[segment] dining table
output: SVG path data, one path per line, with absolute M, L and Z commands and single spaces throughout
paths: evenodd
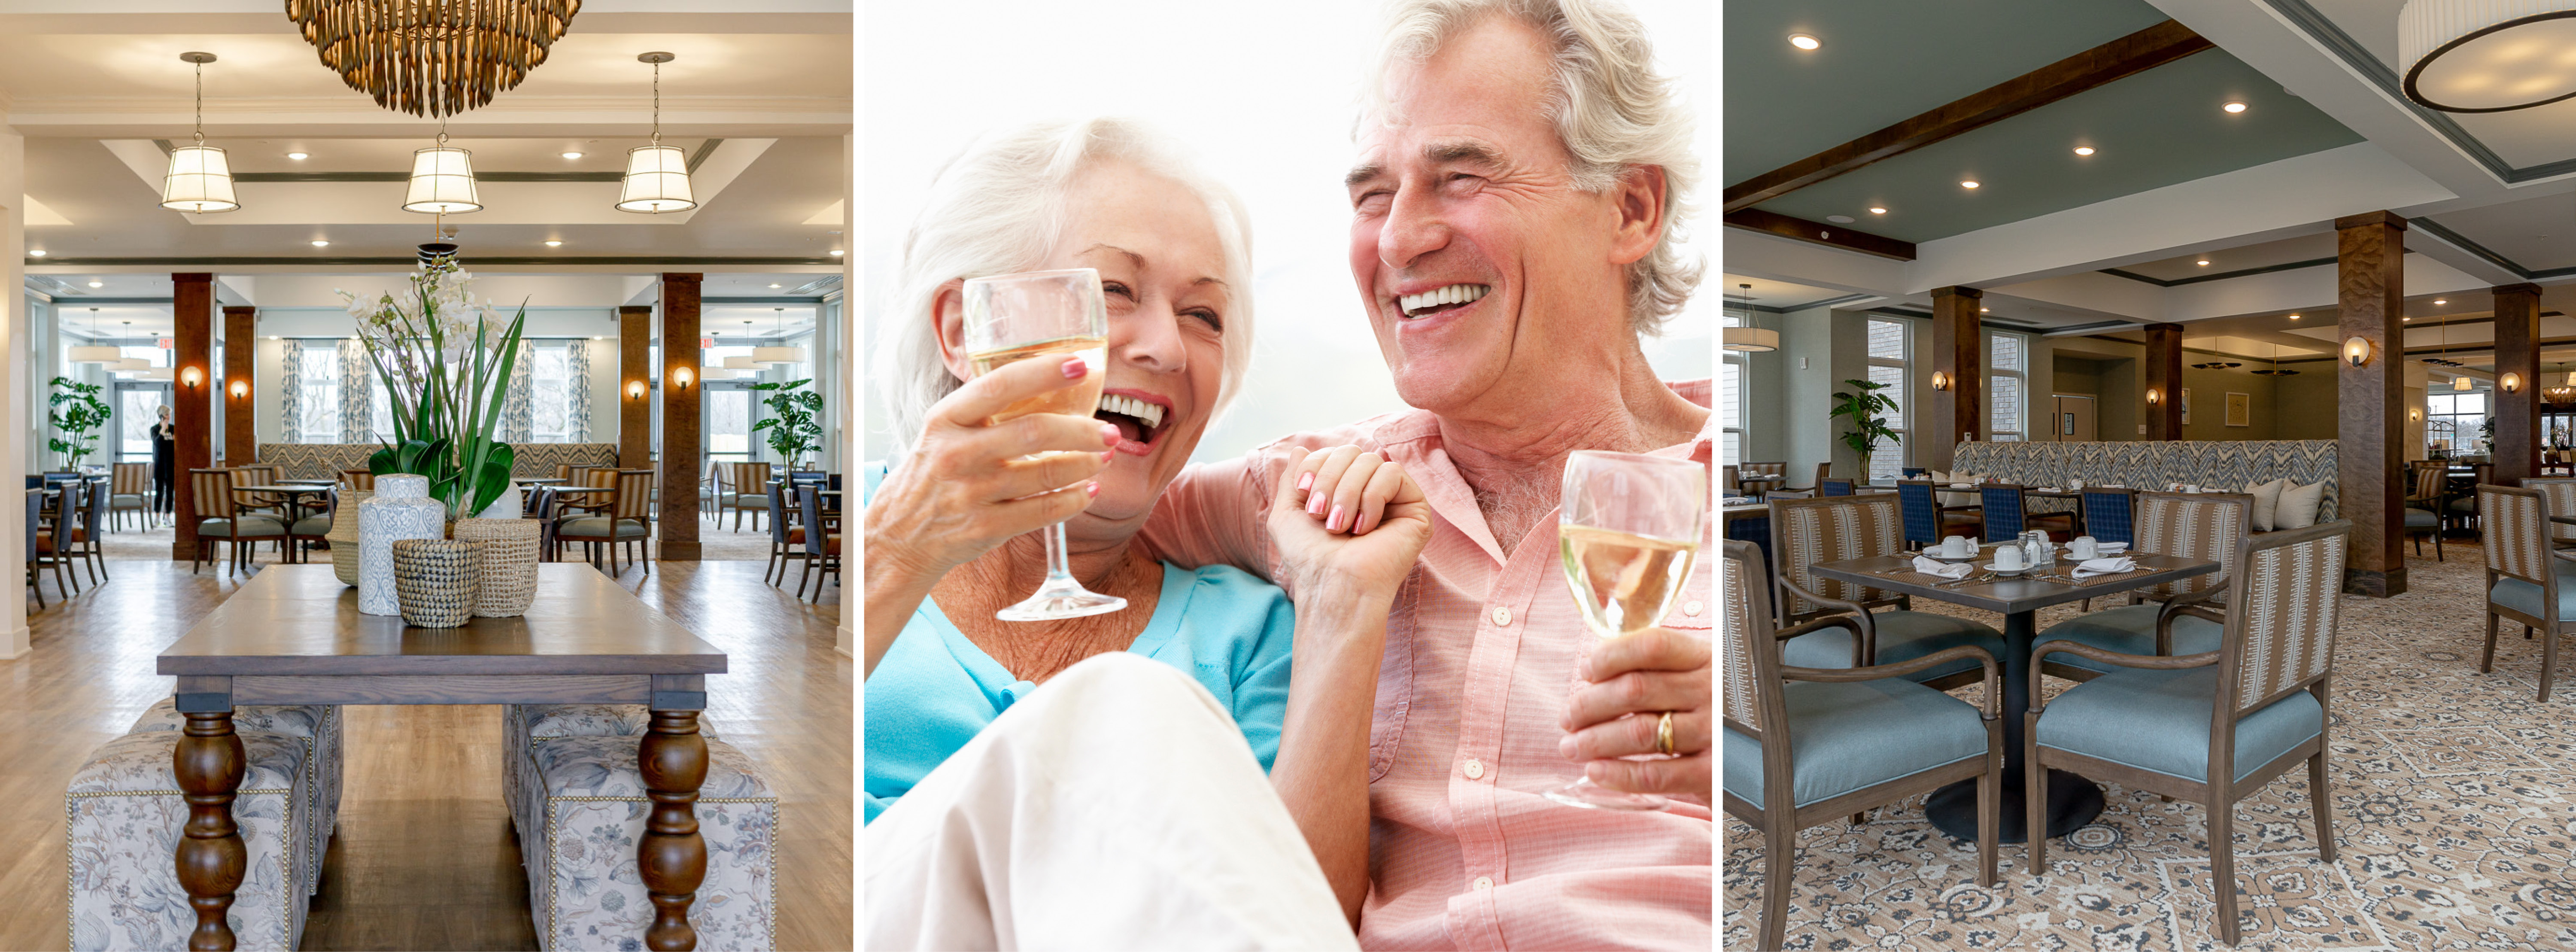
M 285 481 L 274 484 L 248 485 L 237 485 L 233 487 L 236 493 L 267 494 L 286 497 L 285 501 L 290 516 L 286 521 L 290 526 L 300 518 L 304 508 L 303 497 L 327 493 L 336 487 L 336 483 L 315 484 Z
M 650 725 L 636 748 L 652 815 L 635 848 L 638 873 L 656 909 L 644 942 L 648 948 L 693 948 L 696 937 L 687 919 L 708 860 L 693 808 L 709 765 L 698 717 L 707 706 L 706 676 L 727 671 L 726 654 L 587 565 L 539 564 L 536 599 L 520 618 L 474 618 L 457 628 L 409 628 L 401 617 L 360 614 L 356 589 L 341 584 L 327 565 L 274 565 L 260 571 L 158 656 L 157 673 L 176 677 L 175 704 L 187 722 L 174 755 L 175 781 L 189 793 L 189 818 L 174 850 L 179 879 L 196 914 L 190 949 L 230 949 L 235 941 L 225 917 L 243 877 L 244 846 L 232 807 L 245 772 L 245 750 L 232 721 L 236 705 L 641 704 L 650 710 Z M 382 756 L 429 756 L 431 752 L 388 750 Z
M 2029 707 L 2029 666 L 2035 638 L 2035 613 L 2040 608 L 2118 593 L 2216 572 L 2220 565 L 2214 561 L 2135 552 L 2133 571 L 2074 579 L 2075 561 L 2068 560 L 2009 576 L 1980 568 L 1958 581 L 1913 571 L 1913 555 L 1882 556 L 1814 563 L 1809 570 L 1825 577 L 1893 593 L 1998 613 L 2004 616 L 2002 727 L 2005 746 L 2000 843 L 2025 843 L 2024 719 Z M 2048 778 L 2047 837 L 2061 837 L 2090 823 L 2105 805 L 2100 785 L 2070 771 L 2051 769 Z M 1977 834 L 1977 782 L 1971 778 L 1939 789 L 1930 794 L 1924 811 L 1932 824 L 1957 839 L 1973 841 Z M 1987 544 L 1972 561 L 1977 567 L 1991 564 L 1995 544 Z

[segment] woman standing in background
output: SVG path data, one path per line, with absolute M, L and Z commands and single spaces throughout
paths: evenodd
M 158 407 L 158 420 L 150 431 L 153 457 L 152 474 L 154 489 L 154 511 L 156 524 L 173 524 L 174 497 L 173 492 L 175 444 L 175 428 L 170 405 L 164 404 Z

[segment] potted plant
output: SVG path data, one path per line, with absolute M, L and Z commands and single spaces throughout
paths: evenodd
M 80 382 L 58 376 L 51 381 L 52 386 L 62 389 L 49 395 L 49 423 L 59 435 L 48 439 L 48 449 L 63 455 L 65 468 L 78 469 L 83 457 L 94 451 L 95 432 L 112 418 L 112 407 L 95 395 L 102 389 L 100 385 Z
M 1852 426 L 1840 439 L 1860 457 L 1862 478 L 1866 479 L 1872 471 L 1871 464 L 1877 445 L 1882 441 L 1893 443 L 1901 441 L 1899 434 L 1886 423 L 1885 414 L 1895 411 L 1897 406 L 1894 400 L 1878 392 L 1887 388 L 1887 384 L 1859 379 L 1848 379 L 1844 382 L 1854 390 L 1834 392 L 1835 403 L 1829 415 L 1849 418 Z
M 789 382 L 770 382 L 755 384 L 752 390 L 770 393 L 760 401 L 776 415 L 758 420 L 752 426 L 753 433 L 768 429 L 767 444 L 791 470 L 798 469 L 818 447 L 821 427 L 815 420 L 823 404 L 819 394 L 811 390 L 795 390 L 812 382 L 808 379 Z
M 498 312 L 487 302 L 477 305 L 470 297 L 471 278 L 450 256 L 424 264 L 411 278 L 409 292 L 400 298 L 390 293 L 366 302 L 344 292 L 368 357 L 391 399 L 393 439 L 368 460 L 375 474 L 419 474 L 430 479 L 429 496 L 447 505 L 451 519 L 472 516 L 490 507 L 512 489 L 513 448 L 494 438 L 526 318 L 525 303 L 504 330 L 494 333 Z

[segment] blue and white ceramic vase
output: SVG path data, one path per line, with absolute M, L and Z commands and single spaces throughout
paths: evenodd
M 359 609 L 363 614 L 391 616 L 401 615 L 391 543 L 407 539 L 437 540 L 446 538 L 446 504 L 427 495 L 428 477 L 415 474 L 386 474 L 376 477 L 374 495 L 358 504 L 359 536 Z

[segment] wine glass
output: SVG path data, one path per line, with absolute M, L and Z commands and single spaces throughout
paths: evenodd
M 1017 360 L 1041 357 L 1080 356 L 1092 371 L 1074 385 L 1014 403 L 988 419 L 988 426 L 1034 413 L 1058 413 L 1090 418 L 1097 407 L 1106 374 L 1106 320 L 1103 293 L 1096 270 L 1081 268 L 968 279 L 963 285 L 963 325 L 966 351 L 978 377 Z M 997 612 L 996 617 L 1007 621 L 1042 621 L 1101 614 L 1126 608 L 1125 599 L 1089 592 L 1068 571 L 1064 526 L 1060 522 L 1045 529 L 1046 576 L 1039 590 L 1028 599 Z
M 1708 499 L 1706 467 L 1690 460 L 1597 451 L 1572 452 L 1564 469 L 1560 524 L 1560 545 L 1564 572 L 1587 625 L 1602 639 L 1616 638 L 1655 624 L 1667 614 L 1688 577 L 1707 526 Z M 1666 797 L 1617 791 L 1599 786 L 1585 777 L 1544 794 L 1559 803 L 1595 809 L 1650 810 L 1666 806 Z M 1663 754 L 1642 754 L 1628 760 L 1663 759 Z

